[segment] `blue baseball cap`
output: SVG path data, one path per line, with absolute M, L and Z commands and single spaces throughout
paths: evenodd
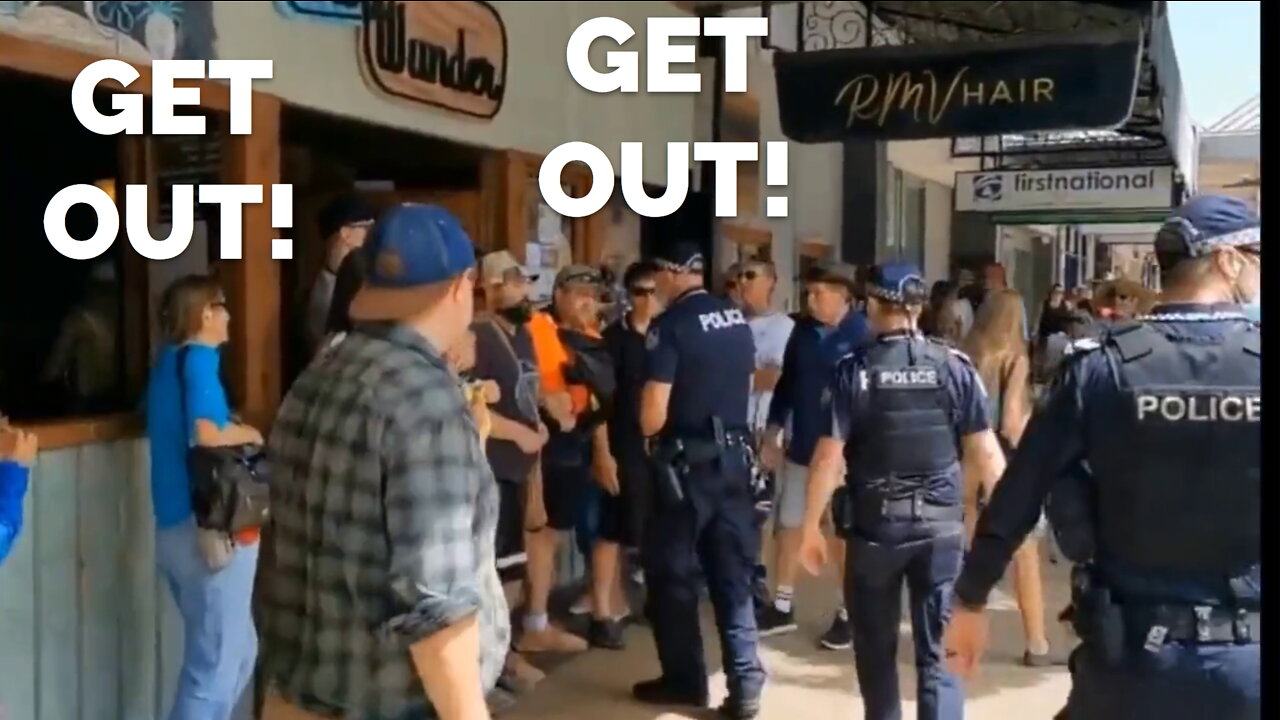
M 354 321 L 385 321 L 405 319 L 426 309 L 433 301 L 431 290 L 435 285 L 458 277 L 475 266 L 475 251 L 471 240 L 454 214 L 439 206 L 404 202 L 384 212 L 363 248 L 367 269 L 365 283 L 350 305 L 350 315 Z
M 678 242 L 655 253 L 653 260 L 659 270 L 686 273 L 701 273 L 706 265 L 705 257 L 699 247 L 691 242 Z
M 871 270 L 865 288 L 867 295 L 887 302 L 899 304 L 914 304 L 922 302 L 927 298 L 928 288 L 918 268 L 913 264 L 906 262 L 894 262 L 875 266 Z
M 1214 195 L 1203 195 L 1191 198 L 1173 212 L 1157 234 L 1155 244 L 1156 253 L 1192 258 L 1206 255 L 1218 247 L 1251 247 L 1260 251 L 1261 236 L 1260 219 L 1244 201 L 1234 197 Z

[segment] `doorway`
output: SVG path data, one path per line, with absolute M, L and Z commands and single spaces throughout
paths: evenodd
M 283 361 L 286 388 L 315 353 L 304 329 L 308 295 L 326 264 L 326 239 L 321 237 L 316 220 L 324 206 L 339 195 L 355 193 L 378 213 L 400 202 L 437 203 L 454 213 L 473 240 L 479 238 L 484 220 L 480 189 L 483 149 L 295 107 L 286 107 L 282 114 L 282 182 L 294 185 L 294 261 L 285 265 L 281 280 Z

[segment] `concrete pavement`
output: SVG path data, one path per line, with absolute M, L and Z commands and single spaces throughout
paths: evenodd
M 762 720 L 798 720 L 810 718 L 861 718 L 863 709 L 849 651 L 834 652 L 817 649 L 816 640 L 826 628 L 838 599 L 835 577 L 827 576 L 803 582 L 797 594 L 800 631 L 763 641 L 762 658 L 770 677 L 763 700 Z M 556 666 L 539 686 L 523 698 L 509 716 L 513 720 L 671 720 L 708 717 L 708 713 L 686 714 L 639 706 L 628 696 L 632 682 L 656 676 L 658 668 L 649 628 L 636 624 L 628 630 L 628 649 L 622 653 L 594 650 Z M 1024 647 L 1019 615 L 1006 585 L 993 595 L 991 607 L 991 647 L 979 678 L 967 685 L 967 718 L 985 720 L 1052 718 L 1064 705 L 1070 684 L 1065 666 L 1042 669 L 1027 669 L 1020 663 Z M 1046 606 L 1054 657 L 1064 660 L 1071 645 L 1055 619 L 1069 597 L 1066 567 L 1044 563 Z M 903 616 L 898 659 L 906 719 L 915 717 L 915 675 L 912 663 L 909 621 Z M 717 671 L 712 680 L 713 705 L 721 701 L 725 691 L 710 610 L 703 607 L 703 633 L 709 661 Z

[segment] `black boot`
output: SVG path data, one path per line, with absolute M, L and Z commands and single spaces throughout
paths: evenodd
M 708 701 L 708 692 L 706 688 L 683 688 L 667 682 L 663 677 L 639 683 L 633 686 L 632 695 L 638 701 L 649 705 L 670 706 L 688 706 L 700 708 L 706 708 Z

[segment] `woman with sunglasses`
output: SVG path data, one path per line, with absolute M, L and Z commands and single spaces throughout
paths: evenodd
M 187 458 L 190 446 L 220 447 L 263 444 L 258 430 L 234 420 L 220 376 L 220 347 L 228 341 L 230 316 L 222 290 L 211 277 L 192 275 L 178 280 L 164 292 L 160 324 L 165 342 L 152 369 L 147 392 L 147 428 L 151 465 L 151 493 L 157 529 L 156 552 L 158 566 L 180 612 L 184 628 L 183 662 L 169 720 L 226 720 L 250 683 L 255 664 L 258 642 L 251 607 L 259 548 L 257 529 L 232 537 L 197 527 L 193 512 Z

